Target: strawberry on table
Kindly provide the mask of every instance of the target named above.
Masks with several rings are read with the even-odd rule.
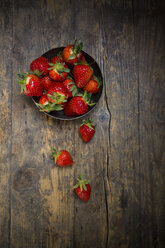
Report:
[[[40,79],[36,76],[31,73],[28,73],[26,72],[22,74],[18,74],[18,75],[20,79],[18,82],[21,86],[21,93],[25,94],[27,96],[41,96],[43,93],[42,87],[40,81]]]
[[[41,77],[41,81],[40,81],[43,88],[43,89],[47,90],[52,86],[53,82],[51,78],[47,75],[45,76],[42,78]]]
[[[51,156],[54,160],[54,162],[60,166],[65,167],[63,166],[68,166],[73,164],[73,160],[69,152],[65,150],[63,150],[59,152],[54,148],[53,149],[53,154],[52,152]]]
[[[44,57],[42,56],[38,58],[31,62],[30,67],[30,68],[33,72],[37,71],[42,72],[42,74],[43,76],[47,74],[48,72],[49,65],[48,60]]]
[[[65,86],[66,90],[67,88],[68,96],[69,98],[73,97],[78,93],[78,89],[74,81],[71,77],[68,76],[66,80],[61,83]]]
[[[91,66],[90,68],[90,65],[86,64],[78,64],[76,65],[75,65],[73,69],[73,73],[75,81],[76,84],[78,88],[84,88],[89,81],[93,74],[93,70]]]
[[[84,95],[80,94],[72,98],[71,99],[66,106],[64,112],[65,110],[65,115],[70,116],[78,116],[84,114],[89,111],[89,106],[92,106],[96,104],[92,102],[91,101],[91,93],[87,94],[87,92],[85,92]]]
[[[75,40],[73,46],[72,44],[67,46],[67,47],[64,48],[62,55],[63,60],[69,65],[71,65],[71,66],[78,62],[78,59],[81,59],[82,55],[82,51],[83,45],[82,41],[80,39],[79,41]]]
[[[68,74],[70,71],[70,70],[67,65],[63,62],[59,62],[57,61],[54,63],[49,63],[50,67],[48,70],[49,70],[49,74],[50,78],[54,81],[62,82],[63,81],[67,78]]]
[[[95,79],[91,79],[86,85],[83,89],[83,91],[87,91],[88,93],[92,92],[90,93],[95,94],[99,92],[100,87],[102,84],[102,83],[101,79],[100,79],[96,77],[93,78]]]
[[[95,133],[95,126],[97,125],[93,125],[91,117],[89,120],[83,120],[83,121],[80,127],[80,134],[83,140],[87,143],[89,142]]]
[[[87,202],[89,200],[91,192],[91,187],[88,180],[86,178],[85,180],[83,176],[81,173],[80,178],[77,179],[77,183],[74,187],[75,192],[80,199],[85,202]]]

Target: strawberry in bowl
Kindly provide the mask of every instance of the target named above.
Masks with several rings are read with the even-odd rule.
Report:
[[[82,54],[83,43],[80,39],[78,42],[75,38],[74,44],[71,44],[67,46],[63,49],[62,57],[66,64],[71,65],[69,66],[73,66],[75,63],[79,63],[77,62],[82,58],[83,52]]]

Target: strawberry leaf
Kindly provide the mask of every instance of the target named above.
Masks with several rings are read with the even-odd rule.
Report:
[[[30,74],[37,76],[39,78],[41,78],[43,73],[44,73],[44,71],[40,72],[39,70],[35,70],[33,71],[29,71],[29,75]]]
[[[80,174],[80,178],[77,178],[77,184],[72,188],[74,189],[78,188],[79,186],[82,193],[83,188],[86,192],[87,190],[86,186],[89,182],[86,178],[85,180],[82,174]]]
[[[87,125],[90,129],[94,129],[96,127],[96,123],[94,126],[91,116],[88,120],[83,120],[81,125],[79,126]]]
[[[57,159],[57,158],[61,153],[62,152],[58,152],[54,147],[53,150],[53,151],[51,155],[50,155],[52,159],[54,159],[55,164]]]
[[[61,59],[62,59],[62,55],[63,51],[62,50],[58,52],[57,56]]]

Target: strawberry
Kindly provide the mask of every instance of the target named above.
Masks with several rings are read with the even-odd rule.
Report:
[[[80,178],[77,179],[77,184],[74,186],[75,192],[79,198],[83,201],[87,202],[89,200],[91,192],[91,187],[88,181],[89,180],[84,179],[83,175],[81,173]]]
[[[41,81],[40,81],[43,88],[43,89],[47,90],[52,86],[53,82],[49,76],[47,75],[45,76],[42,78],[41,77]]]
[[[47,94],[45,94],[41,96],[39,100],[39,104],[42,105],[47,105],[49,103]]]
[[[57,62],[63,62],[62,58],[58,57],[60,56],[56,56],[52,58],[51,59],[51,63],[55,64]]]
[[[55,84],[54,82],[50,88],[49,88],[47,92],[48,98],[49,101],[53,103],[54,102],[56,102],[56,104],[61,104],[66,102],[68,97],[68,95],[67,91],[64,86],[60,83],[59,82],[55,82]]]
[[[78,40],[75,40],[73,45],[68,45],[68,46],[64,48],[62,55],[63,60],[69,65],[71,65],[71,66],[78,62],[78,59],[81,59],[82,55],[82,51],[81,51],[83,47],[83,44],[81,40],[77,41]]]
[[[48,98],[49,101],[55,104],[55,105],[59,105],[59,108],[57,109],[57,106],[56,106],[56,110],[62,110],[62,108],[63,110],[66,106],[68,95],[67,90],[65,88],[61,83],[57,82],[55,82],[55,84],[54,82],[50,88],[49,88],[47,92]]]
[[[86,85],[83,89],[83,91],[87,91],[88,93],[92,92],[90,93],[95,94],[99,92],[99,89],[102,84],[102,83],[101,79],[99,79],[95,77],[93,78],[95,79],[91,79]]]
[[[87,64],[87,63],[84,56],[82,56],[80,61],[82,65],[83,64]]]
[[[44,95],[40,97],[39,103],[36,103],[37,106],[40,107],[40,111],[43,111],[48,113],[52,111],[58,111],[63,109],[63,105],[61,103],[59,106],[58,100],[58,98],[56,102],[56,99],[53,103],[48,100],[48,98],[47,94],[44,94]]]
[[[89,106],[91,106],[95,105],[95,103],[91,103],[91,94],[87,94],[87,92],[85,92],[84,95],[80,94],[72,98],[71,99],[66,106],[65,111],[65,115],[70,116],[78,116],[83,114],[87,112],[88,112],[89,108]]]
[[[91,118],[88,120],[83,120],[83,121],[80,127],[80,134],[83,140],[87,143],[89,142],[95,133],[95,126],[97,125],[92,125],[92,120]]]
[[[68,94],[69,99],[70,98],[73,97],[78,93],[78,89],[76,85],[75,84],[74,80],[70,77],[68,77],[62,84],[64,85],[67,90]]]
[[[64,81],[67,77],[69,72],[70,72],[70,70],[66,64],[61,62],[57,62],[56,60],[55,64],[53,63],[49,63],[50,67],[51,66],[48,70],[49,70],[49,75],[52,80],[60,82]]]
[[[41,71],[43,76],[47,74],[48,72],[49,65],[48,60],[44,57],[40,57],[31,62],[30,67],[30,68],[33,72],[38,70],[40,73]]]
[[[54,162],[58,164],[60,166],[65,167],[63,166],[68,166],[73,164],[73,160],[69,152],[65,150],[63,150],[59,152],[54,148],[53,149],[53,154],[52,152],[51,156],[54,160]]]
[[[21,93],[25,94],[27,96],[41,96],[43,93],[42,87],[40,81],[40,79],[36,76],[31,73],[26,73],[28,72],[22,74],[18,74],[18,75],[20,78],[21,79],[17,82],[21,85]]]
[[[75,81],[76,84],[78,88],[84,88],[85,86],[88,82],[92,76],[93,74],[93,69],[87,64],[79,64],[75,65],[73,69],[73,73]]]

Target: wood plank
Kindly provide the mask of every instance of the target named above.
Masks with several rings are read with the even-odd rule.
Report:
[[[101,9],[102,33],[103,38],[102,42],[104,49],[104,72],[106,84],[106,93],[105,97],[111,113],[110,135],[109,139],[110,145],[110,151],[107,163],[107,185],[109,184],[110,192],[109,190],[107,195],[108,211],[108,224],[109,228],[108,232],[107,247],[141,247],[141,234],[140,225],[138,227],[140,211],[140,194],[139,183],[140,179],[139,174],[139,148],[138,125],[138,82],[134,35],[134,28],[132,14],[132,1],[114,1],[110,2],[106,1]]]
[[[89,144],[84,144],[79,138],[78,131],[76,134],[75,140],[76,150],[80,152],[79,161],[80,161],[78,165],[75,169],[75,179],[81,172],[90,177],[92,188],[92,195],[90,200],[87,204],[83,204],[75,198],[74,225],[74,240],[73,247],[91,247],[89,248],[97,247],[99,248],[106,247],[108,231],[107,218],[108,211],[106,199],[108,191],[107,178],[107,165],[109,149],[109,142],[107,138],[109,135],[109,126],[110,116],[104,96],[105,94],[105,87],[104,90],[103,95],[95,111],[91,114],[96,124],[97,122],[96,134]],[[84,42],[84,50],[95,58],[101,68],[104,77],[105,73],[104,62],[104,51],[102,41],[102,34],[103,24],[100,20],[100,8],[101,6],[100,1],[73,1],[70,3],[74,4],[74,13],[78,13],[80,14],[75,14],[74,19],[75,26],[74,31],[77,36],[79,35]],[[79,120],[77,127],[77,131],[80,124]]]
[[[151,1],[138,1],[140,2],[135,4],[135,24],[137,28],[136,36],[137,56],[139,71],[138,75],[139,81],[139,124],[140,146],[140,172],[141,198],[141,213],[140,220],[142,232],[142,243],[141,247],[165,247],[164,228],[164,222],[165,218],[164,211],[165,202],[164,197],[164,191],[165,179],[164,175],[165,171],[164,167],[165,159],[165,128],[165,117],[164,113],[165,97],[164,99],[165,91],[165,57],[164,59],[165,51],[164,32],[165,20],[163,12],[165,6],[163,1],[159,1],[155,4]],[[143,12],[141,15],[141,9]]]
[[[12,59],[12,8],[11,1],[1,1],[0,16],[0,49],[1,53],[0,60],[0,108],[1,112],[0,119],[0,176],[0,247],[7,248],[10,244],[10,198],[9,200],[10,194],[10,170],[11,148],[12,141],[11,138],[11,130],[12,126],[11,123],[12,101],[11,97],[12,85],[12,63],[11,65]]]
[[[84,144],[80,138],[78,132],[80,121],[73,122],[69,121],[62,122],[51,119],[38,112],[31,100],[19,94],[19,86],[15,83],[13,86],[13,107],[14,111],[13,122],[13,139],[12,184],[12,229],[11,242],[14,247],[69,247],[100,247],[105,247],[107,237],[107,214],[105,197],[106,197],[104,176],[106,172],[105,166],[107,161],[107,141],[109,121],[109,115],[104,98],[102,98],[93,115],[98,125],[96,135],[89,145]],[[91,21],[90,28],[93,32],[93,36],[89,36],[87,17],[90,15],[92,20],[99,12],[99,8],[94,10],[95,2],[91,0],[91,3],[85,2],[71,4],[66,1],[36,1],[32,3],[31,1],[16,1],[14,8],[14,77],[16,83],[16,73],[25,70],[33,59],[47,50],[57,46],[65,45],[72,41],[75,35],[85,41],[85,50],[96,58],[102,66],[102,54],[99,53],[101,36],[98,25]],[[72,188],[80,171],[91,178],[93,193],[89,203],[85,204],[80,201],[74,194]],[[63,169],[54,166],[49,156],[51,149],[55,145],[59,150],[66,148],[71,152],[75,162],[74,167]],[[81,15],[74,15],[79,8],[81,4]],[[85,14],[85,21],[80,17]],[[74,26],[67,26],[70,21]],[[97,36],[99,33],[99,41]]]

